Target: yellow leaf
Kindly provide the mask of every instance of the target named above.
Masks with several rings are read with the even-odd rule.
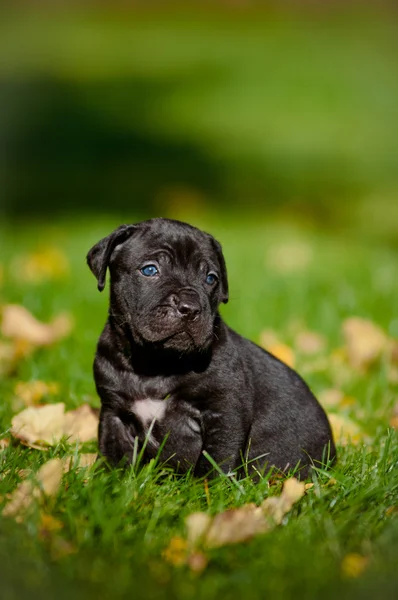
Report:
[[[349,578],[356,578],[360,576],[364,572],[367,567],[369,563],[369,559],[357,553],[350,553],[345,556],[342,562],[341,568],[343,575]]]
[[[293,368],[295,363],[295,358],[293,350],[285,344],[279,343],[268,348],[268,351],[281,361]]]
[[[25,307],[18,305],[7,305],[3,307],[2,316],[2,334],[7,337],[17,341],[21,341],[37,347],[50,345],[70,334],[72,327],[72,318],[67,314],[62,314],[57,317],[49,324],[40,323]]]
[[[12,418],[11,432],[13,436],[21,440],[21,442],[29,446],[41,449],[46,446],[53,445],[60,441],[65,435],[70,442],[78,441],[82,443],[97,438],[98,419],[93,410],[87,405],[83,405],[74,411],[65,412],[65,407],[64,403],[58,403],[35,407],[29,407]]]
[[[357,425],[346,417],[333,413],[329,413],[328,418],[333,432],[333,436],[337,443],[345,446],[351,443],[356,444],[363,438],[363,434]]]
[[[361,370],[365,370],[380,359],[382,355],[388,348],[388,339],[383,330],[372,322],[368,320],[356,317],[352,317],[345,320],[343,324],[343,329],[348,359],[352,367]]]
[[[163,551],[162,555],[165,560],[169,563],[175,566],[181,566],[186,563],[187,557],[187,542],[183,538],[176,536],[171,539],[168,547]]]
[[[39,538],[44,539],[48,538],[55,532],[60,531],[63,527],[62,522],[55,518],[51,515],[44,513],[40,513],[40,519]]]
[[[33,253],[19,256],[15,258],[11,266],[12,273],[15,278],[21,281],[31,283],[40,283],[49,280],[60,279],[66,276],[69,271],[69,264],[66,255],[60,249],[53,247],[49,247]]]

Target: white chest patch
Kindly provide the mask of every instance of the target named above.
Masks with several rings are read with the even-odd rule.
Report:
[[[135,400],[133,407],[133,411],[140,420],[145,427],[147,427],[151,424],[153,420],[161,420],[164,416],[166,408],[166,401],[162,400],[144,399],[140,400]]]

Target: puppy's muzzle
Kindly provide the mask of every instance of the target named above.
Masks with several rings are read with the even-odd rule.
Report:
[[[178,317],[187,321],[193,321],[197,319],[201,311],[201,307],[197,293],[193,290],[182,290],[177,294],[172,294],[170,297],[170,301],[171,305],[175,310]]]

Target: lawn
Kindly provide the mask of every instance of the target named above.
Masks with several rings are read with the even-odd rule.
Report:
[[[229,271],[231,300],[221,311],[230,325],[257,342],[264,331],[272,329],[278,341],[275,347],[289,355],[319,397],[329,388],[342,391],[342,399],[326,410],[339,415],[355,432],[351,440],[338,440],[339,463],[328,473],[313,474],[313,485],[286,516],[281,525],[251,541],[206,551],[208,564],[200,574],[163,553],[173,539],[185,535],[185,517],[198,510],[211,514],[280,494],[282,481],[265,478],[256,484],[249,479],[218,478],[206,484],[190,476],[178,477],[160,465],[152,464],[124,472],[103,470],[100,466],[78,469],[78,460],[64,477],[56,495],[41,503],[35,499],[26,515],[17,521],[0,515],[0,578],[2,599],[43,598],[229,598],[396,598],[398,591],[398,530],[397,509],[398,487],[398,439],[390,424],[398,390],[397,378],[386,357],[360,372],[346,361],[342,325],[351,315],[369,319],[391,338],[398,338],[398,250],[367,239],[273,221],[260,216],[255,220],[209,213],[191,218],[195,224],[211,232],[223,243]],[[92,244],[120,223],[116,218],[80,219],[50,224],[13,225],[2,229],[0,304],[20,303],[45,323],[64,310],[71,314],[75,324],[70,336],[21,360],[13,375],[3,375],[0,384],[0,439],[8,439],[12,415],[16,411],[15,388],[18,383],[39,380],[58,383],[59,392],[44,398],[42,402],[64,402],[71,410],[86,402],[98,408],[91,370],[96,341],[106,317],[107,293],[98,294],[94,278],[85,265],[85,254]],[[6,506],[15,487],[51,457],[79,456],[82,451],[96,451],[95,441],[81,449],[64,441],[47,451],[24,447],[15,441],[0,451],[0,509]],[[31,281],[23,266],[39,248],[56,248],[66,260],[65,270],[50,269],[46,280]],[[297,342],[297,333],[307,330],[319,333],[325,346],[310,357]]]

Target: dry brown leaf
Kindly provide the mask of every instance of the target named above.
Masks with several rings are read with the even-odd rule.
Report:
[[[388,350],[388,338],[382,329],[371,321],[357,317],[352,317],[347,319],[343,323],[343,333],[345,340],[347,356],[351,366],[359,370],[364,370],[379,360],[384,352]]]
[[[13,261],[11,265],[11,270],[15,278],[21,281],[31,283],[40,283],[44,281],[64,278],[69,272],[69,265],[66,255],[59,249],[55,247],[47,247],[33,253],[17,256]]]
[[[208,563],[208,559],[204,553],[195,551],[190,554],[187,560],[187,563],[192,572],[199,574],[206,568]]]
[[[187,538],[188,546],[191,547],[196,546],[204,537],[210,526],[212,519],[208,514],[201,512],[196,512],[191,514],[186,518]]]
[[[65,413],[65,435],[67,435],[70,442],[80,441],[81,443],[96,439],[98,432],[98,417],[93,410],[88,404],[84,404],[75,410]]]
[[[98,419],[93,410],[87,405],[83,405],[74,411],[65,412],[65,403],[57,403],[34,407],[28,407],[20,413],[13,417],[12,421],[11,432],[13,436],[19,439],[26,445],[40,449],[58,443],[65,435],[71,443],[77,441],[82,443],[97,438]]]
[[[186,521],[187,529],[187,548],[191,549],[201,545],[208,548],[214,548],[247,541],[256,535],[269,531],[276,525],[281,523],[283,518],[291,509],[296,502],[304,495],[305,489],[304,483],[298,482],[294,477],[285,481],[280,497],[267,498],[260,507],[250,503],[238,508],[225,511],[216,515],[212,518],[204,513],[195,513],[189,516]]]
[[[295,361],[295,356],[293,351],[290,347],[285,344],[280,343],[275,345],[268,347],[268,351],[277,358],[284,363],[291,367],[294,367]]]
[[[63,473],[63,460],[56,458],[48,461],[40,468],[36,475],[36,479],[45,496],[52,496],[56,494],[60,486]]]
[[[77,468],[75,469],[90,467],[95,464],[98,456],[97,453],[82,453],[84,454],[79,454],[76,458],[73,456],[69,458],[65,461],[64,471],[67,472],[73,468]]]
[[[4,438],[0,439],[0,451],[5,449],[9,446],[10,442],[10,439],[8,438]]]
[[[36,482],[32,480],[21,482],[10,496],[10,500],[3,510],[3,516],[8,517],[14,517],[19,523],[22,519],[23,515],[30,506],[34,499],[39,499],[45,496],[52,496],[56,494],[59,488],[61,482],[63,471],[63,460],[55,458],[49,461],[43,465],[38,471],[35,476]]]
[[[72,318],[67,314],[62,314],[57,317],[48,325],[38,321],[25,307],[18,305],[7,305],[3,307],[2,316],[2,334],[7,337],[17,341],[22,341],[35,347],[48,346],[65,337],[69,334],[72,328]]]
[[[369,558],[361,555],[357,553],[350,553],[345,556],[342,562],[341,568],[344,576],[350,578],[356,578],[360,576],[364,572],[367,567],[369,563]]]
[[[296,478],[291,478],[286,480],[283,486],[282,493],[279,497],[270,497],[263,501],[261,505],[264,514],[272,519],[274,523],[279,524],[282,522],[283,518],[291,509],[296,502],[303,497],[305,490],[305,485],[303,482],[299,482]]]
[[[328,417],[332,430],[335,441],[341,445],[356,444],[360,442],[363,438],[363,434],[357,424],[344,416],[329,412]]]
[[[238,508],[228,510],[215,516],[212,521],[205,538],[205,545],[210,548],[220,547],[229,544],[233,544],[243,542],[249,540],[257,534],[263,533],[269,529],[269,525],[265,519],[262,509],[254,504],[250,503]]]
[[[325,337],[318,333],[313,331],[304,330],[304,331],[299,332],[295,338],[295,344],[298,351],[303,354],[307,355],[311,355],[319,353],[325,350],[327,343]]]

